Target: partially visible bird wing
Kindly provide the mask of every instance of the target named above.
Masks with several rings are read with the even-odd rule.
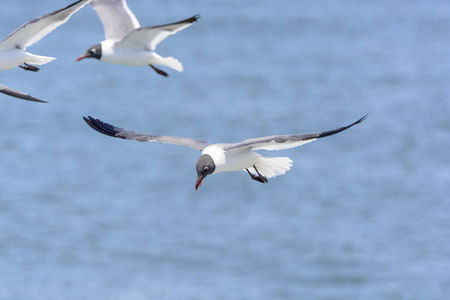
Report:
[[[0,93],[1,93],[14,97],[25,100],[31,101],[45,103],[49,103],[46,101],[40,100],[20,91],[13,89],[4,85],[0,84]]]
[[[135,29],[139,28],[140,24],[135,16],[129,8],[125,0],[92,0],[90,4],[94,9],[97,13],[103,25],[105,33],[105,38],[119,41],[128,34]]]
[[[92,0],[81,0],[71,4],[66,7],[44,15],[26,23],[11,33],[0,43],[0,50],[4,50],[14,48],[25,49],[40,40],[61,25],[68,21],[69,17]]]
[[[156,141],[162,143],[166,143],[180,145],[201,151],[210,144],[201,140],[183,137],[171,136],[163,136],[151,135],[128,130],[116,127],[110,124],[104,122],[98,119],[95,119],[89,116],[83,118],[88,125],[95,130],[103,134],[113,137],[144,142],[151,142]]]
[[[322,132],[308,133],[304,134],[284,135],[279,135],[263,137],[248,139],[242,142],[234,144],[231,144],[225,147],[224,150],[231,150],[245,147],[250,150],[280,150],[284,149],[293,148],[313,141],[319,138],[330,136],[336,134],[345,130],[363,121],[367,118],[367,115],[366,115],[355,122],[347,126],[341,127],[335,128],[337,129]]]
[[[134,30],[124,37],[123,40],[117,43],[115,47],[123,47],[129,49],[144,49],[155,50],[156,46],[162,41],[170,35],[173,35],[182,30],[192,25],[193,22],[197,21],[201,17],[198,15],[193,16],[193,17],[174,23],[164,25],[143,27],[138,29]]]

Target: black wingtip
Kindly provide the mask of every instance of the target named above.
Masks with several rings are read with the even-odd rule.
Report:
[[[345,130],[351,127],[364,121],[368,116],[368,114],[365,115],[361,118],[353,123],[347,126],[341,127],[336,129],[341,130],[339,129]]]
[[[366,119],[367,119],[367,118],[369,114],[367,114],[365,115],[353,124],[357,124],[360,123]]]
[[[114,126],[113,126],[98,119],[96,119],[90,116],[86,117],[83,117],[84,121],[93,129],[99,132],[108,136],[115,137],[117,132],[118,131],[114,130]]]
[[[187,19],[183,20],[177,23],[193,23],[199,20],[201,16],[199,15],[201,14],[197,14]]]
[[[101,121],[97,119],[98,120],[96,120],[90,116],[86,117],[83,116],[84,121],[92,128],[97,131],[99,131],[97,127],[97,126],[94,125],[95,121],[97,121],[101,122]]]
[[[192,23],[198,21],[201,17],[201,15],[199,14],[197,14],[195,15],[189,19],[187,20],[190,21]]]
[[[19,99],[33,102],[44,103],[50,103],[47,101],[41,100],[31,96],[27,94],[24,94],[18,91],[4,89],[0,89],[0,93]]]
[[[23,98],[21,99],[34,102],[41,103],[50,103],[47,101],[42,100],[35,98],[29,98],[25,99]]]
[[[336,129],[322,132],[318,135],[316,136],[312,136],[315,138],[320,138],[330,136],[338,133],[350,128],[351,127],[364,121],[368,116],[368,114],[367,114],[355,122],[349,125],[341,127],[337,127]]]

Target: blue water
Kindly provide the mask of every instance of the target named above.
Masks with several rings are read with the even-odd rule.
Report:
[[[215,1],[128,1],[143,26],[174,22],[201,13],[199,22],[158,45],[158,54],[177,57],[185,66],[183,74],[168,69],[169,79],[157,75],[149,68],[124,67],[91,60],[75,61],[90,46],[103,39],[103,29],[94,11],[88,6],[74,15],[70,21],[27,50],[34,54],[59,57],[36,73],[16,69],[0,72],[0,82],[51,102],[47,104],[32,103],[0,95],[0,299],[46,300],[50,299],[185,300],[412,299],[447,300],[450,294],[450,201],[447,194],[450,181],[450,2],[441,0],[359,1],[355,0]],[[237,142],[250,137],[326,130],[349,124],[368,113],[370,118],[347,131],[294,149],[261,154],[288,156],[295,162],[290,171],[264,185],[251,180],[245,172],[224,173],[207,177],[199,191],[195,192],[195,163],[200,153],[183,147],[110,138],[91,130],[81,118],[90,115],[121,127],[154,134],[188,136],[214,142]],[[5,0],[0,15],[0,38],[31,19],[66,5],[68,1]]]

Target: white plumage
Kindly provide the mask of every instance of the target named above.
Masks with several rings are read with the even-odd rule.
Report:
[[[70,17],[77,11],[87,4],[91,0],[80,0],[65,7],[44,15],[38,18],[32,20],[26,23],[8,35],[5,39],[0,42],[0,70],[8,70],[19,66],[25,70],[36,71],[40,69],[34,65],[41,65],[46,64],[57,58],[44,56],[35,55],[26,51],[26,48],[37,42],[61,25],[67,22]],[[47,102],[40,100],[20,91],[8,87],[0,84],[0,92],[13,97],[36,102]]]
[[[151,66],[159,75],[168,76],[167,73],[154,67],[154,65],[160,65],[168,67],[180,72],[183,71],[183,66],[178,60],[172,57],[162,57],[155,52],[156,46],[167,37],[176,33],[190,26],[194,22],[198,20],[198,15],[178,22],[164,25],[141,27],[137,19],[128,6],[126,0],[92,0],[90,4],[96,11],[103,25],[105,34],[105,40],[89,48],[84,55],[79,56],[77,61],[87,58],[95,58],[108,63],[132,66]]]
[[[8,35],[4,40],[0,42],[0,70],[4,70],[14,68],[23,64],[27,64],[40,65],[45,64],[55,59],[56,58],[35,55],[25,51],[27,47],[32,45],[40,40],[61,25],[67,22],[70,17],[77,11],[87,4],[91,0],[80,0],[66,7],[44,15],[26,23]],[[22,67],[28,70],[37,71],[38,69],[31,66]]]

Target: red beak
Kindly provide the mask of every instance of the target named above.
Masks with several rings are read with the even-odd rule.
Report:
[[[82,55],[78,57],[76,61],[78,62],[87,57],[84,55]]]
[[[198,178],[195,185],[195,190],[197,191],[198,189],[201,185],[203,178],[204,177],[198,177]]]

